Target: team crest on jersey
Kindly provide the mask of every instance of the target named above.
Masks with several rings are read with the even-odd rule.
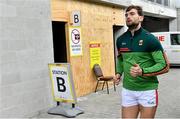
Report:
[[[126,45],[126,42],[122,42],[122,45]]]
[[[142,46],[143,44],[143,40],[139,40],[139,46]]]

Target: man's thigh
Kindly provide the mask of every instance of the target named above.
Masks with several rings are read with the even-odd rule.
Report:
[[[131,91],[123,88],[122,91],[122,118],[137,118],[139,113],[139,109],[138,102],[134,93],[134,91]]]
[[[158,106],[150,107],[143,107],[141,104],[140,106],[140,118],[154,118],[155,116],[156,111],[157,107]]]
[[[139,110],[139,106],[138,105],[134,105],[136,106],[124,107],[122,105],[122,118],[137,118],[138,116]]]
[[[144,93],[139,97],[138,103],[139,101],[140,114],[140,118],[154,118],[155,116],[156,111],[158,103],[158,94],[157,90],[151,90],[147,91],[142,92]]]
[[[139,93],[140,95],[138,97],[138,104],[142,105],[144,107],[154,107],[158,105],[158,91],[156,90],[149,90],[147,91],[141,91],[143,92]]]
[[[138,105],[138,101],[136,97],[135,91],[131,91],[127,89],[123,88],[122,91],[122,96],[121,94],[122,100],[122,106],[125,107],[129,107]]]

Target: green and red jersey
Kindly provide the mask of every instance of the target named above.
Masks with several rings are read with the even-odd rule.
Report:
[[[167,61],[167,59],[162,47],[158,39],[153,35],[148,32],[142,28],[141,28],[135,32],[133,36],[129,30],[122,35],[117,39],[117,47],[119,55],[118,54],[117,69],[117,73],[121,74],[121,76],[124,72],[123,85],[123,87],[130,90],[141,91],[157,89],[158,87],[158,82],[157,75],[162,74],[168,72],[169,68],[169,64]],[[143,72],[142,76],[134,77],[133,78],[130,74],[130,68],[135,64],[139,64],[139,65],[142,69]]]

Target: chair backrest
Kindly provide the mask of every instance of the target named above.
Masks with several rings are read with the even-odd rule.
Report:
[[[103,74],[101,68],[99,64],[94,64],[93,68],[94,74],[95,72],[96,77],[100,77],[104,75]]]

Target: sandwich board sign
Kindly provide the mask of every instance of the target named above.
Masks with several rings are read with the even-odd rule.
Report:
[[[72,80],[72,76],[70,70],[70,64],[60,63],[62,64],[49,64],[50,73],[50,77],[52,84],[52,93],[55,101],[62,102],[68,102],[75,103],[77,102],[75,92],[74,85]]]
[[[49,110],[48,111],[49,114],[57,114],[62,115],[68,117],[74,117],[78,115],[78,114],[82,114],[84,112],[79,108],[75,108],[75,103],[77,103],[77,100],[75,92],[74,84],[72,78],[72,76],[70,68],[70,64],[68,63],[52,63],[47,65],[49,66],[50,77],[52,84],[52,91],[53,97],[55,101],[60,102],[60,105],[56,107]],[[72,107],[70,107],[66,105],[68,103],[72,103]]]

